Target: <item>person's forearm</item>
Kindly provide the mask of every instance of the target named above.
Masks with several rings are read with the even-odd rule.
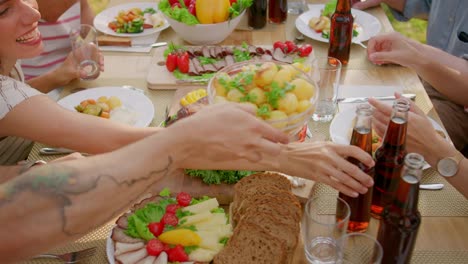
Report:
[[[19,175],[23,166],[17,165],[15,166],[0,166],[0,184],[1,184],[10,180]]]
[[[438,161],[444,158],[449,157],[454,157],[457,151],[453,145],[449,142],[442,138],[438,138],[437,140],[428,144],[423,153],[421,153],[424,157],[427,163],[429,163],[433,168],[437,168]],[[468,199],[468,161],[466,158],[461,161],[459,165],[459,169],[456,175],[452,177],[444,178],[449,182],[461,193]]]
[[[39,76],[33,78],[28,80],[27,83],[32,87],[44,93],[47,93],[66,84],[60,81],[54,71],[51,71]]]
[[[93,25],[94,13],[87,0],[80,0],[81,16],[81,24],[86,24]]]
[[[461,105],[468,105],[468,61],[462,59],[451,55],[438,49],[425,45],[419,45],[418,50],[421,55],[415,59],[413,64],[408,66],[417,72],[422,78],[433,86],[437,90],[452,101]]]
[[[178,162],[191,154],[185,148],[185,142],[179,142],[165,133],[154,136],[142,142],[138,142],[121,150],[84,159],[36,167],[10,181],[0,184],[0,231],[2,235],[0,241],[0,253],[3,263],[10,263],[40,253],[77,238],[117,216],[129,208],[139,196],[148,192],[159,192],[164,186],[164,182],[172,180],[167,176],[178,167]]]

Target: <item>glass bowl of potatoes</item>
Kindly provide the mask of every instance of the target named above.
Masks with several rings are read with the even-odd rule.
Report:
[[[207,87],[209,103],[213,104],[229,102],[233,102],[252,105],[256,110],[257,117],[262,119],[277,128],[288,134],[291,141],[302,141],[305,137],[306,125],[313,113],[314,113],[319,91],[317,84],[311,77],[299,69],[290,64],[276,61],[248,61],[233,64],[220,70],[210,81]]]

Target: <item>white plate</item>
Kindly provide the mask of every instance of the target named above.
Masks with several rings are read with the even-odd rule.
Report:
[[[154,106],[150,99],[141,92],[137,90],[133,90],[129,88],[119,87],[100,87],[98,88],[91,88],[71,94],[59,100],[57,103],[65,108],[75,112],[78,112],[73,108],[82,101],[88,99],[93,99],[97,100],[100,96],[117,96],[122,102],[122,106],[132,112],[136,113],[137,120],[133,126],[138,127],[148,127],[154,118]]]
[[[329,131],[331,139],[334,143],[349,145],[351,137],[352,131],[353,121],[356,115],[354,111],[345,111],[337,114],[331,122]],[[438,130],[443,131],[446,139],[448,140],[448,135],[446,131],[433,119],[428,117],[432,124],[435,129]]]
[[[355,17],[354,24],[355,22],[358,26],[357,30],[359,33],[357,37],[353,37],[353,42],[363,42],[368,40],[379,33],[382,27],[380,21],[375,17],[363,11],[355,9],[350,10]],[[327,39],[322,37],[321,33],[317,33],[313,29],[309,27],[308,22],[313,17],[319,17],[324,7],[324,4],[317,4],[315,5],[309,5],[309,11],[305,12],[299,16],[296,20],[295,24],[297,29],[304,35],[315,40],[328,43],[330,41]]]
[[[147,8],[152,8],[158,11],[158,7],[157,3],[152,3],[149,2],[145,3],[134,3],[124,4],[112,7],[104,10],[97,15],[94,19],[94,25],[96,29],[106,34],[115,36],[126,37],[136,37],[150,35],[163,30],[170,26],[166,19],[164,25],[156,28],[148,29],[144,29],[144,31],[140,33],[117,33],[108,27],[108,23],[115,20],[115,17],[118,15],[119,11],[126,11],[132,8],[139,8],[143,10]]]

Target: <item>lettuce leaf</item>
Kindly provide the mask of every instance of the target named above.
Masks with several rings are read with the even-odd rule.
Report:
[[[256,172],[252,171],[244,171],[222,170],[200,170],[186,169],[185,172],[188,175],[192,177],[198,177],[202,179],[202,181],[208,184],[222,184],[220,183],[234,184],[242,178],[252,174]]]
[[[335,11],[337,3],[337,0],[329,0],[325,5],[322,14],[322,16],[326,16],[330,17]]]
[[[188,25],[192,25],[199,24],[199,22],[196,17],[191,14],[187,8],[183,7],[182,8],[176,7],[172,8],[170,5],[168,0],[161,0],[158,6],[159,10],[169,17],[180,22],[184,23]]]

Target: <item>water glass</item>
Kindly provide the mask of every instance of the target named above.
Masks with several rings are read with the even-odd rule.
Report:
[[[100,73],[100,69],[99,62],[100,58],[98,45],[97,38],[97,32],[95,28],[89,25],[81,25],[78,27],[71,29],[69,36],[71,43],[73,55],[78,65],[78,68],[80,72],[80,80],[93,80],[97,78]]]
[[[305,255],[308,262],[313,264],[324,263],[337,263],[340,258],[340,249],[338,241],[346,232],[350,214],[350,210],[349,206],[346,202],[335,195],[321,195],[309,199],[304,208],[304,212],[301,227],[302,236],[304,243]]]
[[[338,242],[340,249],[341,256],[340,264],[380,264],[383,256],[383,250],[381,245],[375,238],[363,233],[350,233],[343,236]]]
[[[312,61],[311,70],[312,77],[316,80],[320,90],[319,95],[319,99],[314,113],[312,117],[314,121],[323,122],[328,122],[332,120],[337,110],[337,99],[340,80],[342,63],[338,59],[331,57],[319,57]]]
[[[288,13],[294,15],[299,15],[308,10],[308,6],[307,5],[306,0],[288,0]]]

